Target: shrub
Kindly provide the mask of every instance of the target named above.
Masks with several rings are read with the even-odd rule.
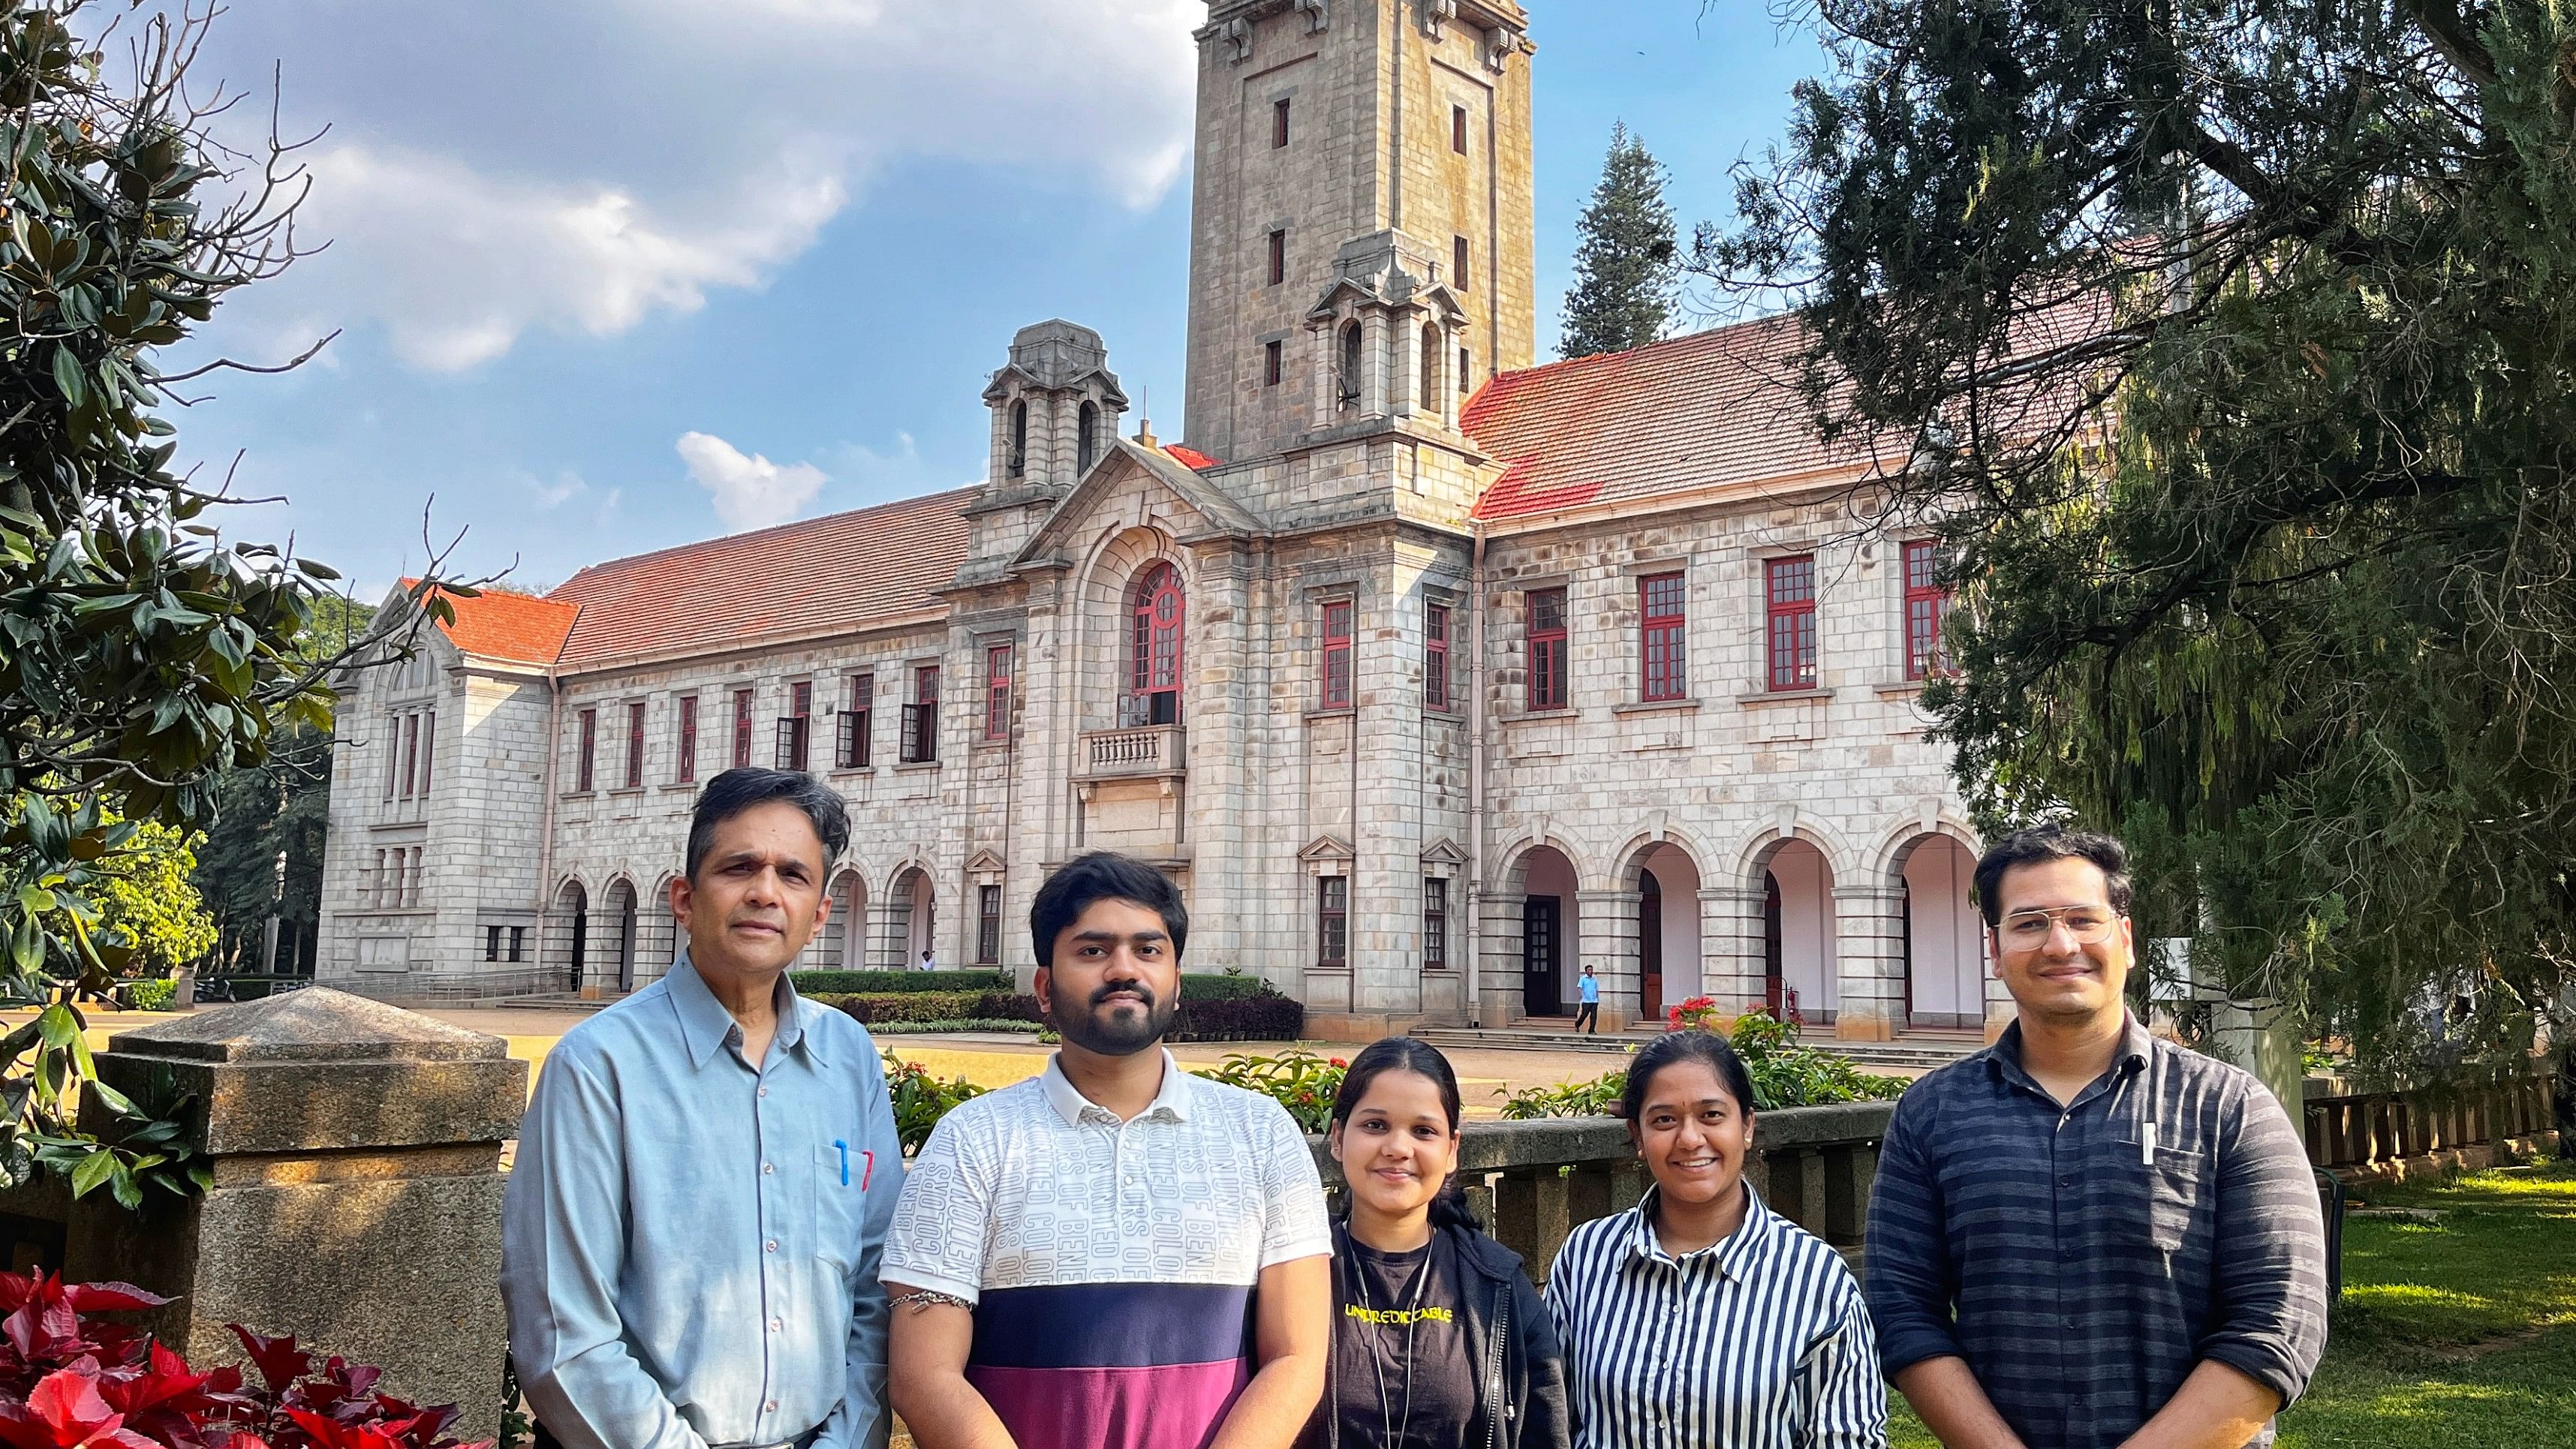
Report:
[[[887,1033],[909,1036],[978,1032],[1010,1033],[1038,1037],[1047,1030],[1038,1023],[1023,1020],[975,1018],[971,1019],[948,1019],[920,1022],[907,1022],[883,1028]]]
[[[817,971],[796,971],[789,976],[796,991],[805,995],[913,993],[932,992],[1010,992],[1014,987],[1010,973],[991,970],[893,971]]]
[[[1272,1057],[1230,1053],[1217,1068],[1202,1071],[1199,1075],[1264,1095],[1280,1102],[1306,1133],[1324,1133],[1329,1127],[1333,1100],[1347,1071],[1347,1060],[1338,1057],[1327,1059],[1305,1050],[1293,1049]]]
[[[1229,972],[1220,974],[1183,974],[1181,978],[1181,996],[1184,1001],[1221,1001],[1246,1000],[1277,996],[1276,992],[1267,982],[1256,976]]]
[[[179,1356],[135,1329],[90,1315],[159,1307],[171,1301],[123,1283],[67,1284],[51,1274],[0,1274],[0,1313],[7,1314],[9,1352],[0,1352],[0,1440],[12,1446],[111,1446],[126,1449],[448,1449],[459,1443],[443,1433],[458,1415],[455,1405],[421,1408],[375,1390],[381,1371],[330,1357],[319,1364],[290,1337],[269,1338],[232,1324],[259,1377],[254,1383],[230,1366],[198,1374]]]
[[[1499,1115],[1507,1119],[1524,1120],[1543,1118],[1616,1115],[1627,1073],[1622,1068],[1589,1082],[1526,1088],[1508,1098]]]
[[[1170,1040],[1180,1042],[1249,1041],[1295,1041],[1301,1036],[1304,1024],[1304,1006],[1299,1001],[1273,993],[1239,999],[1193,1000],[1185,989]]]
[[[946,1080],[934,1077],[925,1068],[889,1056],[884,1059],[885,1078],[902,1148],[908,1157],[917,1153],[938,1121],[956,1106],[988,1091],[962,1076]]]
[[[125,983],[124,990],[126,1005],[130,1010],[156,1012],[169,1011],[175,1002],[178,982],[174,979],[138,980]]]
[[[863,1024],[873,1027],[892,1027],[916,1023],[984,1019],[1037,1022],[1036,998],[998,991],[975,992],[929,992],[845,994],[815,993],[812,999],[841,1010]]]
[[[1742,1014],[1727,1035],[1752,1080],[1757,1111],[1864,1100],[1893,1100],[1910,1085],[1908,1079],[1863,1073],[1841,1054],[1799,1045],[1799,1027],[1758,1008]],[[1587,1083],[1525,1089],[1507,1099],[1500,1115],[1512,1119],[1606,1115],[1615,1114],[1628,1076],[1624,1068]],[[1702,1004],[1714,1008],[1709,998],[1693,998],[1672,1012],[1677,1030],[1686,1011],[1694,1021],[1709,1019]]]

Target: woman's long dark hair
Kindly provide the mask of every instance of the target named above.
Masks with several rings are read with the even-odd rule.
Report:
[[[1335,1127],[1344,1127],[1376,1078],[1387,1071],[1408,1071],[1429,1079],[1438,1090],[1451,1132],[1458,1132],[1462,1116],[1461,1096],[1453,1068],[1439,1051],[1415,1038],[1399,1036],[1384,1038],[1363,1049],[1350,1063],[1336,1095],[1330,1119]],[[1457,1171],[1453,1168],[1429,1207],[1433,1227],[1458,1226],[1481,1230],[1466,1200]]]

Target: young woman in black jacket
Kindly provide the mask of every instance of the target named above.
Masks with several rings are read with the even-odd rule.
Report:
[[[1568,1449],[1563,1361],[1553,1323],[1517,1257],[1479,1229],[1455,1183],[1461,1109],[1455,1074],[1440,1052],[1411,1038],[1387,1038],[1363,1050],[1350,1065],[1334,1104],[1330,1147],[1345,1177],[1347,1213],[1335,1223],[1334,1328],[1326,1391],[1301,1444],[1318,1449]]]

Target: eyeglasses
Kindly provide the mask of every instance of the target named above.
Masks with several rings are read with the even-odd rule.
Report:
[[[2077,943],[2087,945],[2098,944],[2108,939],[2119,918],[2107,909],[2087,905],[2048,910],[2031,910],[2013,913],[2001,923],[1997,930],[2007,948],[2019,950],[2037,949],[2048,943],[2056,926],[2062,924]]]

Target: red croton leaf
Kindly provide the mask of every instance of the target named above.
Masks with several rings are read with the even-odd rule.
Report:
[[[124,1416],[112,1409],[100,1394],[92,1364],[89,1374],[66,1368],[47,1375],[23,1404],[0,1400],[0,1439],[16,1449],[161,1449],[154,1441],[123,1428]]]
[[[119,1282],[66,1285],[61,1294],[72,1308],[80,1312],[124,1311],[162,1307],[174,1301],[130,1284]]]
[[[315,1449],[405,1449],[404,1443],[382,1428],[372,1424],[347,1425],[326,1415],[303,1409],[288,1409],[284,1412],[309,1438]]]
[[[298,1349],[293,1335],[270,1337],[255,1333],[240,1324],[232,1324],[231,1328],[258,1369],[271,1396],[284,1393],[288,1386],[311,1371],[311,1355]]]

